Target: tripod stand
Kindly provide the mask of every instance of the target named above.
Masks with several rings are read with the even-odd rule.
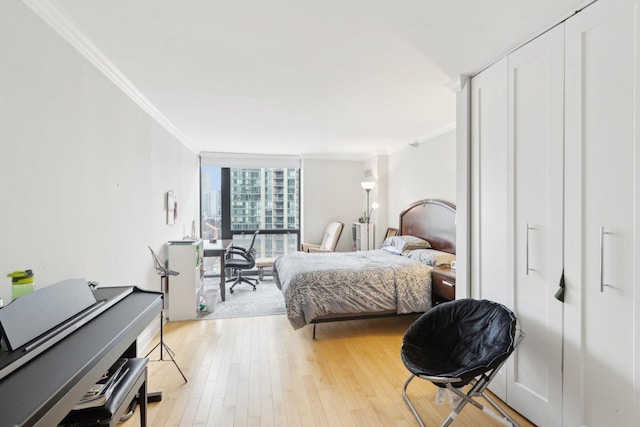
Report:
[[[149,247],[151,252],[155,268],[160,277],[161,292],[163,292],[163,308],[160,314],[160,341],[147,353],[145,357],[148,357],[155,349],[159,347],[160,355],[159,361],[165,361],[163,354],[163,350],[166,350],[169,355],[170,359],[174,364],[182,376],[185,382],[189,382],[174,358],[175,354],[163,340],[164,309],[164,281],[168,280],[168,276],[172,275],[174,276],[180,273],[172,270],[165,267],[153,250]]]

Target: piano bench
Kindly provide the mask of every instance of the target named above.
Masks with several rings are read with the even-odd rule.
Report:
[[[101,406],[71,411],[62,421],[59,425],[66,426],[116,426],[129,409],[132,400],[138,395],[137,399],[140,407],[140,427],[146,427],[147,393],[147,358],[129,358],[125,367],[129,369],[118,385],[117,385],[107,403]]]

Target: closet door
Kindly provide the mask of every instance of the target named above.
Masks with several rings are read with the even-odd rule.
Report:
[[[509,212],[509,282],[513,287],[513,298],[508,305],[516,314],[526,337],[507,364],[507,402],[535,424],[542,426],[560,426],[562,416],[562,303],[554,298],[562,274],[563,262],[563,236],[564,68],[564,27],[559,25],[508,56],[508,84]]]
[[[507,280],[507,263],[509,259],[507,249],[507,124],[507,62],[505,58],[471,79],[471,167],[472,193],[471,210],[471,297],[478,299],[487,299],[506,304],[509,300],[510,287]],[[491,390],[504,400],[506,393],[506,377],[503,371],[492,382]]]
[[[566,22],[566,210],[565,269],[567,285],[565,364],[564,425],[605,426],[636,426],[640,423],[634,404],[638,390],[638,331],[638,292],[633,290],[638,283],[639,249],[637,235],[639,229],[638,173],[638,137],[636,129],[640,107],[638,100],[639,16],[637,2],[600,2],[596,3]]]

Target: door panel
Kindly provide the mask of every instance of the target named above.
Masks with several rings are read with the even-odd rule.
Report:
[[[507,130],[506,122],[507,114],[507,94],[506,90],[507,62],[503,59],[473,78],[471,82],[471,123],[472,129],[471,148],[472,204],[471,227],[471,297],[478,299],[487,299],[507,304],[509,292],[507,281],[507,229],[505,225],[507,217]],[[491,390],[504,400],[506,396],[506,372],[501,372],[492,383]]]
[[[561,24],[508,56],[509,167],[509,192],[511,257],[509,265],[514,289],[511,303],[526,337],[508,363],[507,388],[507,402],[537,425],[557,426],[561,424],[562,405],[562,303],[554,298],[562,272],[563,262],[563,172],[564,48],[564,30]]]
[[[577,415],[565,410],[565,424],[591,426],[614,425],[638,425],[634,413],[634,351],[637,346],[634,331],[634,284],[637,280],[636,270],[637,246],[633,229],[638,227],[637,211],[638,201],[635,178],[637,137],[635,130],[637,115],[637,8],[636,4],[614,10],[607,4],[599,2],[567,22],[567,106],[566,143],[567,199],[566,265],[568,290],[577,294],[570,302],[574,306],[567,324],[567,376],[578,381],[569,381],[564,400],[582,397],[582,402],[567,402],[572,407],[579,408]],[[582,364],[577,367],[569,365],[570,356],[582,358]]]

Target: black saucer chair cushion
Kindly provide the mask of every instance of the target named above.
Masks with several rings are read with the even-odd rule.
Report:
[[[452,385],[456,387],[462,387],[479,375],[496,367],[513,352],[516,329],[516,318],[510,310],[497,303],[485,300],[462,299],[440,304],[424,314],[411,325],[404,337],[401,353],[403,362],[409,371],[415,375],[432,376],[462,379]],[[446,386],[437,382],[435,385]]]

